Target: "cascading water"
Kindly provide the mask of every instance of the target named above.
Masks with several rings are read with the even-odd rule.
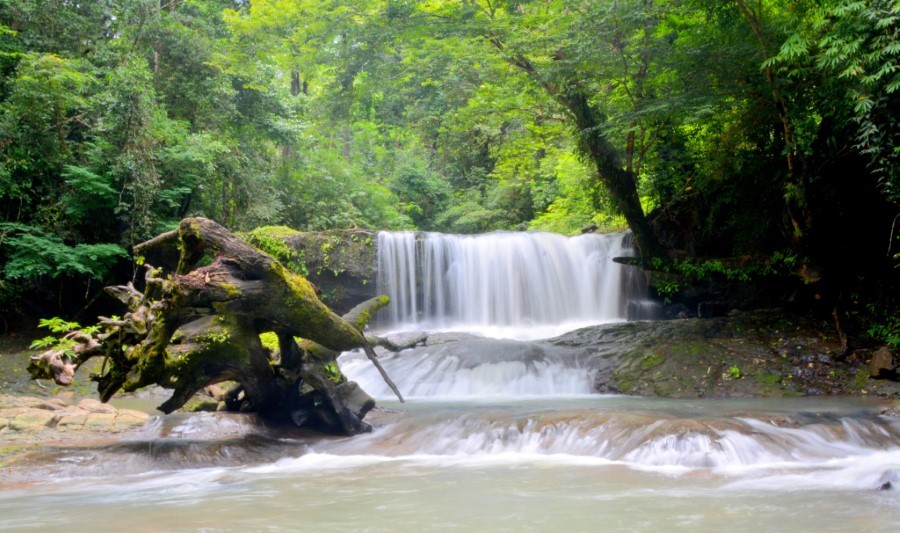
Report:
[[[378,292],[391,296],[391,304],[381,316],[384,327],[457,328],[501,327],[526,328],[557,325],[571,322],[590,323],[608,322],[624,318],[623,266],[611,261],[614,256],[630,255],[630,247],[624,246],[625,234],[566,237],[557,234],[500,232],[480,235],[448,235],[435,233],[381,232],[378,236]]]
[[[558,395],[583,395],[592,393],[594,370],[563,350],[527,342],[556,335],[587,325],[623,320],[626,298],[643,287],[627,271],[640,270],[613,262],[613,257],[633,255],[629,234],[565,236],[547,233],[499,232],[481,235],[448,235],[436,233],[382,232],[378,236],[378,292],[390,296],[391,304],[381,313],[379,326],[387,330],[455,330],[487,337],[437,345],[382,356],[382,362],[404,394],[414,397],[468,397]],[[381,380],[366,360],[348,354],[340,360],[343,370],[374,396],[384,398]]]
[[[364,355],[350,352],[339,357],[342,371],[385,405],[367,417],[376,430],[347,440],[281,433],[257,426],[243,417],[218,413],[172,415],[121,442],[95,448],[54,444],[35,457],[0,466],[0,530],[72,531],[73,525],[118,531],[143,523],[155,530],[295,530],[299,527],[325,531],[469,530],[474,531],[657,531],[897,531],[900,526],[900,499],[895,491],[875,489],[900,485],[900,418],[875,415],[876,406],[868,399],[674,400],[591,394],[597,373],[611,371],[607,357],[619,348],[602,351],[597,343],[579,344],[583,330],[553,339],[534,340],[561,323],[615,321],[623,317],[622,267],[608,260],[629,250],[621,236],[562,237],[543,234],[495,234],[477,237],[398,233],[379,236],[381,283],[393,299],[386,317],[390,329],[458,326],[463,332],[385,333],[397,343],[404,337],[416,346],[396,353],[381,352],[382,364],[410,401],[399,405]],[[503,324],[518,340],[478,336]],[[636,324],[607,325],[626,337]]]

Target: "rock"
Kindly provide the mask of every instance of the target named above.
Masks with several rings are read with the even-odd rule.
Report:
[[[892,470],[886,470],[879,480],[879,490],[883,491],[888,490],[892,490],[894,485],[900,480],[900,476],[898,476],[897,472]]]
[[[217,401],[221,401],[225,398],[227,391],[223,388],[217,385],[210,385],[202,389],[206,394]]]
[[[428,334],[424,332],[401,332],[390,335],[386,337],[400,349],[407,349],[419,345],[424,345],[428,339]]]
[[[309,281],[321,289],[323,301],[339,314],[343,314],[360,302],[376,296],[376,257],[375,242],[378,236],[373,232],[362,230],[325,230],[327,231],[305,233],[293,232],[280,237],[295,253],[299,261],[304,264]]]
[[[880,379],[889,378],[896,375],[894,371],[893,356],[888,348],[884,346],[873,353],[868,363],[869,371],[872,378]]]
[[[660,303],[650,300],[629,300],[626,304],[626,317],[627,321],[656,320],[662,316],[662,307]]]
[[[44,410],[30,410],[14,417],[9,423],[10,430],[19,431],[31,431],[44,428],[50,426],[57,416],[52,412]]]
[[[55,427],[60,430],[75,430],[83,428],[88,415],[86,412],[73,410],[60,416]]]
[[[116,416],[114,413],[93,412],[87,415],[84,425],[84,429],[91,430],[112,429],[115,424]]]
[[[715,301],[705,301],[698,304],[697,313],[697,318],[712,318],[722,316],[726,313],[726,307],[723,303]]]
[[[8,408],[0,409],[0,418],[5,419],[10,419],[18,415],[27,411],[29,409],[26,407],[14,407]]]
[[[677,303],[664,306],[662,309],[662,317],[667,320],[691,318],[691,313],[685,304]]]
[[[101,413],[112,414],[116,413],[116,409],[110,405],[102,403],[98,400],[91,398],[85,398],[78,403],[77,407],[83,410],[93,413]]]
[[[116,415],[114,424],[117,429],[129,429],[142,426],[151,418],[148,414],[134,410],[122,409]]]
[[[342,398],[347,406],[355,415],[361,419],[376,405],[375,400],[370,396],[355,382],[350,381],[340,384],[337,388],[337,395]]]

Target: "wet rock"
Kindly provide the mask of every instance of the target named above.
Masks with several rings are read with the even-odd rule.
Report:
[[[407,349],[419,345],[424,345],[428,339],[428,334],[424,332],[403,332],[390,335],[386,337],[400,349]]]
[[[458,332],[439,332],[435,333],[431,333],[425,341],[425,346],[434,346],[462,340],[474,339],[481,338],[477,335],[474,335],[470,333]]]
[[[671,304],[663,307],[662,312],[662,317],[667,320],[691,318],[691,314],[690,310],[684,304],[679,303],[675,304]]]
[[[9,428],[15,431],[32,431],[50,426],[56,417],[53,412],[44,410],[30,410],[14,417],[9,423]]]
[[[722,316],[726,313],[726,307],[722,302],[714,301],[705,301],[698,304],[697,313],[697,318],[712,318]]]
[[[900,475],[898,475],[896,471],[892,470],[888,470],[883,474],[879,480],[879,490],[883,491],[888,490],[892,490],[896,484],[900,481]]]
[[[341,384],[335,389],[338,395],[352,412],[360,419],[364,418],[367,413],[376,406],[376,401],[370,396],[355,382],[350,381]]]
[[[660,318],[662,314],[662,307],[660,303],[650,300],[629,300],[626,304],[626,319],[629,321],[656,320]]]

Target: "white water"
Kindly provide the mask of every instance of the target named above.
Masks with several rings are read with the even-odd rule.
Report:
[[[592,394],[596,369],[589,366],[584,354],[545,344],[517,340],[482,338],[465,338],[406,350],[397,354],[385,352],[380,355],[380,362],[405,397],[416,399],[485,399],[498,398],[578,396]],[[395,397],[376,369],[361,352],[351,352],[341,356],[339,363],[344,373],[376,399],[388,399]]]
[[[900,467],[900,422],[871,414],[875,405],[866,402],[807,400],[775,401],[672,401],[617,397],[417,402],[372,415],[375,432],[350,439],[318,439],[274,434],[233,415],[171,416],[128,442],[101,449],[47,448],[41,464],[0,469],[0,531],[260,531],[673,531],[896,531],[900,525],[900,494],[876,489]]]
[[[443,334],[429,336],[430,345],[381,356],[384,366],[410,401],[399,405],[363,355],[348,353],[339,358],[343,371],[387,407],[367,416],[375,431],[349,439],[276,432],[257,425],[248,416],[220,414],[166,416],[124,442],[79,447],[48,443],[34,451],[33,457],[0,467],[0,530],[5,531],[549,531],[815,531],[900,531],[900,492],[876,490],[887,480],[900,488],[900,419],[877,416],[878,402],[851,399],[715,400],[660,400],[590,394],[598,360],[557,344]],[[578,321],[607,321],[621,317],[621,294],[608,282],[579,279],[577,288],[593,282],[590,292],[568,288],[574,265],[588,265],[598,277],[611,276],[617,267],[595,258],[617,255],[615,239],[570,239],[591,252],[554,262],[567,267],[551,275],[535,266],[545,260],[521,255],[506,274],[497,274],[501,262],[483,263],[472,256],[440,275],[435,267],[423,279],[391,275],[399,307],[393,323],[422,321],[445,327],[466,321],[467,329],[529,339]],[[447,248],[460,259],[466,246],[516,250],[533,246],[510,234],[496,234],[485,239],[439,236],[430,252],[436,265],[449,265]],[[485,288],[452,276],[458,271],[480,273],[507,288],[466,307],[459,293],[480,297]],[[394,234],[393,268],[415,271],[414,240]],[[553,292],[530,287],[543,277],[556,281]],[[515,272],[534,269],[542,274],[526,277]],[[542,302],[545,311],[522,302]],[[562,246],[555,237],[538,236]]]
[[[436,233],[382,232],[378,236],[378,293],[391,296],[391,305],[382,312],[382,326],[388,329],[449,329],[497,332],[497,328],[504,328],[502,334],[519,337],[528,330],[537,328],[547,337],[560,332],[560,325],[576,326],[624,319],[624,302],[622,276],[624,267],[612,261],[612,257],[631,254],[623,245],[625,234],[566,237],[557,234],[500,232],[478,235],[449,235]]]

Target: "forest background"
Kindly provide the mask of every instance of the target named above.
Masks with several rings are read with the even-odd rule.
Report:
[[[601,231],[633,229],[646,267],[690,277],[783,274],[803,280],[824,316],[847,317],[861,331],[889,344],[900,345],[898,206],[900,187],[897,176],[900,2],[887,0],[586,0],[580,1],[418,0],[0,0],[0,300],[4,332],[38,316],[87,314],[101,286],[133,277],[138,266],[130,248],[191,215],[207,216],[238,232],[275,224],[308,231],[333,228],[416,229],[461,233],[531,229],[573,233],[591,224]]]

